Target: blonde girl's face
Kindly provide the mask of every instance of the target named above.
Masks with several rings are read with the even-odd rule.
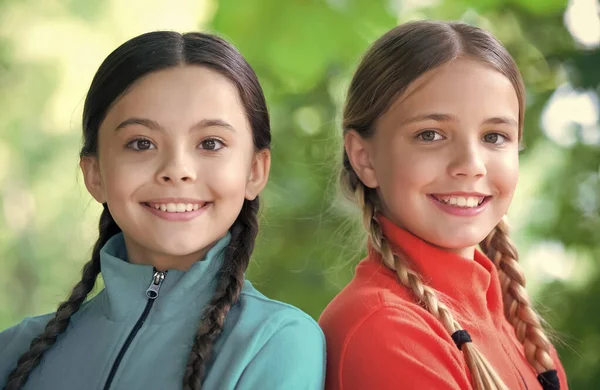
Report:
[[[114,219],[123,231],[130,262],[151,264],[160,269],[186,269],[201,258],[215,242],[225,235],[237,218],[245,199],[254,199],[263,188],[268,177],[270,158],[269,151],[255,151],[252,132],[236,88],[228,79],[213,70],[197,66],[182,66],[152,73],[137,81],[110,109],[99,130],[98,157],[83,158],[81,164],[87,188],[97,201],[107,204]]]
[[[519,122],[519,103],[514,87],[506,77],[483,63],[468,59],[458,59],[425,74],[412,83],[407,90],[376,123],[374,136],[365,140],[350,130],[345,137],[345,147],[354,168],[364,184],[376,189],[383,205],[382,213],[401,227],[434,245],[468,258],[473,258],[474,247],[486,237],[507,212],[518,181]]]

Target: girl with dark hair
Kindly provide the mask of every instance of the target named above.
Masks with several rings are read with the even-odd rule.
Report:
[[[234,47],[216,36],[199,33],[151,32],[129,40],[108,56],[94,77],[84,105],[83,122],[84,136],[80,164],[88,191],[104,207],[99,224],[99,236],[89,262],[83,268],[82,279],[54,314],[25,319],[22,323],[0,333],[0,382],[6,390],[25,389],[322,389],[324,378],[324,338],[317,324],[309,316],[294,307],[268,299],[244,279],[258,230],[259,194],[267,182],[270,165],[270,123],[264,96],[254,71]],[[106,287],[96,296],[84,303],[101,272]]]
[[[369,241],[367,258],[358,265],[354,278],[327,307],[319,320],[327,339],[328,358],[326,388],[331,390],[374,389],[567,389],[567,382],[563,368],[530,302],[516,249],[510,239],[505,217],[517,183],[519,145],[522,138],[525,97],[523,82],[514,61],[502,44],[486,31],[461,23],[421,21],[398,26],[376,41],[367,52],[351,80],[343,117],[344,147],[341,186],[347,196],[359,205]]]

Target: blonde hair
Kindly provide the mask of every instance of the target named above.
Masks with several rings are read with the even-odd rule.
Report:
[[[464,24],[433,21],[421,21],[406,24],[393,29],[374,43],[364,56],[354,76],[349,89],[343,120],[344,133],[353,130],[366,139],[374,135],[374,123],[416,78],[428,71],[462,56],[472,57],[490,65],[509,79],[515,88],[520,105],[519,124],[519,138],[521,138],[524,109],[524,86],[516,64],[503,46],[489,33],[481,29]],[[482,250],[493,262],[497,268],[503,295],[505,316],[515,329],[515,334],[524,347],[525,356],[537,373],[541,374],[554,369],[554,363],[550,355],[550,343],[541,325],[540,318],[531,305],[525,286],[525,277],[519,264],[517,251],[509,238],[507,222],[502,220],[480,244]],[[462,329],[449,307],[440,300],[437,291],[423,283],[419,275],[408,267],[405,255],[393,251],[382,230],[376,216],[380,209],[378,196],[374,190],[364,186],[350,164],[348,155],[344,152],[340,181],[342,191],[361,208],[363,225],[368,233],[371,246],[380,254],[385,265],[396,272],[400,283],[411,290],[419,304],[438,319],[450,335]],[[464,355],[475,389],[507,389],[499,375],[478,349],[475,343],[467,342],[460,348]]]

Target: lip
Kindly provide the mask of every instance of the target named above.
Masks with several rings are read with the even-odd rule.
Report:
[[[154,200],[154,201],[140,203],[144,208],[146,210],[160,218],[169,221],[189,221],[196,218],[204,213],[212,204],[212,202],[189,201],[192,199],[187,199],[184,203],[184,198],[167,198],[171,201],[164,201],[167,199],[162,199],[159,201]],[[150,203],[182,203],[201,204],[201,206],[196,210],[182,212],[169,212],[160,210],[150,206]]]
[[[490,196],[490,195],[477,192],[451,192],[447,193],[433,193],[429,195],[431,195],[439,197],[448,196],[453,196],[474,197],[486,197]]]
[[[475,216],[479,214],[485,210],[490,202],[492,196],[487,196],[482,194],[472,195],[476,193],[468,193],[471,195],[463,195],[466,193],[453,193],[453,195],[442,194],[434,194],[437,196],[460,196],[485,197],[482,203],[476,207],[471,208],[465,207],[460,207],[447,204],[439,201],[431,194],[427,196],[438,208],[447,213],[453,215],[458,216],[462,216],[466,217]]]
[[[201,205],[207,203],[206,201],[198,200],[200,199],[186,198],[175,197],[172,197],[168,198],[161,198],[153,199],[142,202],[141,203],[157,204],[178,203],[193,204],[197,204]]]

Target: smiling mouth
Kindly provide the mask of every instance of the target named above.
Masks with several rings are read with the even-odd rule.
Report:
[[[173,202],[166,203],[144,202],[143,201],[143,205],[154,209],[169,213],[183,213],[195,211],[205,207],[210,204],[209,202],[193,203],[171,203]]]
[[[447,196],[430,194],[429,196],[441,203],[450,206],[461,208],[476,208],[480,206],[485,202],[491,198],[491,196]]]

